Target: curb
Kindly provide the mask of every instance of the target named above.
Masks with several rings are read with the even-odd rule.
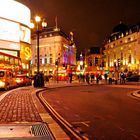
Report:
[[[139,100],[140,98],[140,90],[138,90],[130,94],[133,96],[138,98]]]

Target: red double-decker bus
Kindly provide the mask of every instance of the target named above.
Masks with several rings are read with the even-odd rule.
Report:
[[[22,70],[21,58],[14,56],[1,52],[0,53],[0,69],[9,70],[10,70],[16,74],[17,73],[21,70]]]

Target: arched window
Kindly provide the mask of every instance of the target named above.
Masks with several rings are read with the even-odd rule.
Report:
[[[131,53],[128,58],[128,63],[131,63]]]

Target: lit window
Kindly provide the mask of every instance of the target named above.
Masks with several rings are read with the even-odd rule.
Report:
[[[51,57],[50,60],[50,64],[54,63],[53,62]]]
[[[47,58],[45,58],[45,64],[47,64]]]
[[[4,55],[0,55],[0,60],[4,60]]]
[[[128,63],[131,63],[131,55],[129,55],[128,59]]]
[[[5,56],[5,61],[8,61],[9,63],[10,58],[7,56]]]
[[[37,63],[37,59],[35,59],[35,63]]]
[[[44,64],[44,58],[42,58],[42,64]]]

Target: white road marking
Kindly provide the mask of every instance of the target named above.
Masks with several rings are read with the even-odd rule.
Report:
[[[87,127],[91,127],[89,126],[90,122],[91,121],[83,121],[79,122],[72,122],[72,124],[82,124],[86,126]]]

